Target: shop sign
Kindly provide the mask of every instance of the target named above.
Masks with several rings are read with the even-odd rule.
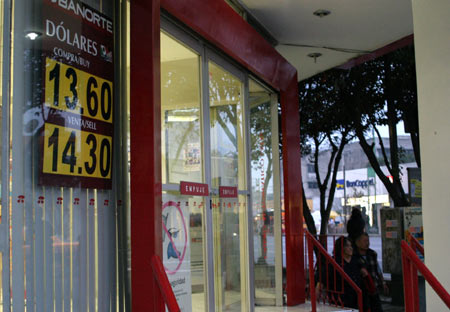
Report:
[[[224,198],[237,198],[238,196],[238,191],[237,187],[221,186],[219,188],[219,197]]]
[[[209,195],[208,184],[199,183],[182,181],[180,183],[180,193],[181,195],[202,196],[207,196]]]
[[[370,178],[366,180],[364,180],[344,181],[344,179],[340,179],[336,180],[336,189],[340,190],[341,188],[342,190],[344,189],[344,185],[349,188],[351,187],[355,187],[368,188],[366,187],[375,185],[375,181],[374,178]]]
[[[43,83],[42,102],[42,113],[44,122],[41,140],[40,184],[55,186],[75,186],[89,188],[111,189],[113,156],[113,140],[114,74],[113,51],[114,37],[112,20],[103,14],[83,3],[75,0],[43,0],[43,23],[44,33],[42,39],[42,79]]]

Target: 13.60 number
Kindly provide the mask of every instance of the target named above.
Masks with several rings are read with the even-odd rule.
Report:
[[[53,107],[61,110],[65,110],[108,122],[112,122],[112,83],[109,81],[61,63],[47,57],[46,64],[47,71],[46,74],[45,102]]]

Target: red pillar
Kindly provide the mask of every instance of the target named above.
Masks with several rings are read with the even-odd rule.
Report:
[[[132,311],[164,311],[163,300],[158,286],[152,272],[151,259],[154,254],[162,257],[161,201],[162,197],[161,168],[160,103],[160,0],[132,0],[130,4],[131,67],[130,72],[130,101],[131,163],[131,245],[132,255],[131,271]]]
[[[282,130],[283,160],[284,195],[285,217],[286,241],[286,268],[287,272],[286,281],[287,305],[290,306],[299,304],[305,302],[304,250],[303,231],[301,180],[301,161],[299,127],[300,129],[299,106],[297,76],[296,73],[287,87],[281,93]]]

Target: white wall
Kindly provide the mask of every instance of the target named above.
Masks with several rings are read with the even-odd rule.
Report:
[[[417,0],[412,0],[415,40],[419,109],[419,120],[422,164],[423,198],[423,215],[426,264],[449,292],[450,290],[450,246],[449,242],[450,234],[450,190],[448,184],[448,179],[450,175],[450,55],[450,0],[435,0],[431,1]],[[447,311],[447,309],[431,291],[427,288],[427,311]]]

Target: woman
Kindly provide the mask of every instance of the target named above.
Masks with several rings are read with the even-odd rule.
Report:
[[[361,268],[357,260],[353,255],[353,249],[351,241],[347,238],[342,236],[335,242],[334,253],[334,257],[337,263],[342,266],[345,272],[361,290],[363,286],[363,275],[367,274],[366,270]],[[344,288],[343,295],[341,295],[341,301],[345,307],[354,308],[358,309],[358,297],[356,291],[344,280]],[[342,289],[342,280],[340,274],[336,273],[336,290],[339,291]],[[364,311],[368,311],[366,305],[367,300],[363,300],[364,307]]]

